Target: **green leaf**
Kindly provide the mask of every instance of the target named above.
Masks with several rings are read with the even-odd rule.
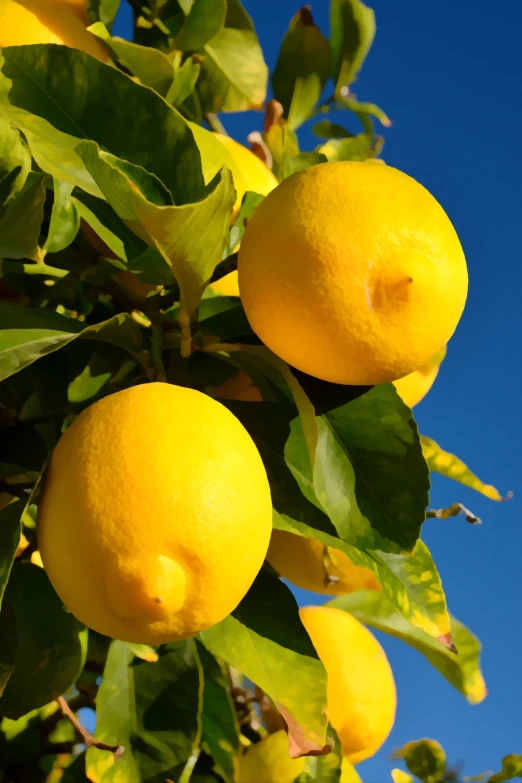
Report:
[[[341,88],[352,83],[369,51],[374,38],[376,29],[374,12],[359,0],[330,0],[330,16],[333,77],[336,85],[336,93],[340,92]]]
[[[200,638],[209,651],[244,674],[267,694],[285,719],[289,732],[290,754],[296,757],[314,750],[320,752],[325,748],[326,726],[326,673],[299,618],[297,605],[290,591],[278,580],[263,569],[259,574],[250,590],[234,612],[220,623],[201,633]]]
[[[164,97],[167,93],[172,83],[175,74],[173,64],[164,53],[153,47],[144,46],[130,42],[118,37],[111,37],[103,24],[99,22],[91,26],[90,31],[99,37],[120,64],[138,78],[143,85],[151,88]]]
[[[273,173],[280,182],[291,173],[291,166],[287,162],[296,158],[299,154],[299,147],[297,137],[294,131],[287,125],[281,126],[274,123],[265,135],[265,140],[273,160]]]
[[[265,100],[268,71],[251,19],[242,6],[239,0],[228,0],[225,24],[219,31],[199,52],[204,58],[197,85],[197,89],[203,113],[236,112],[260,108]]]
[[[35,135],[47,144],[47,157],[53,161],[61,153],[56,147],[62,146],[70,157],[71,152],[70,137],[93,140],[110,153],[146,169],[160,179],[171,193],[176,204],[190,203],[203,196],[204,186],[198,150],[188,125],[178,112],[153,91],[136,83],[114,68],[104,64],[84,53],[67,47],[48,44],[5,48],[3,52],[3,77],[0,81],[0,113],[24,131],[29,130],[28,142],[37,161],[45,170],[33,144]],[[54,176],[83,187],[72,175],[62,176],[51,171]],[[60,133],[49,139],[49,124]],[[79,169],[78,157],[73,155],[73,162]],[[118,106],[117,120],[114,114],[115,102]]]
[[[236,776],[236,760],[240,747],[239,736],[240,732],[235,709],[230,694],[229,683],[221,665],[200,642],[196,642],[198,655],[202,668],[204,680],[202,716],[202,730],[201,741],[206,751],[213,759],[215,768],[226,783],[234,783]]]
[[[448,648],[419,628],[414,626],[401,616],[382,593],[360,591],[352,594],[335,598],[329,605],[348,612],[365,624],[398,638],[412,646],[425,656],[430,663],[458,690],[473,704],[482,702],[487,693],[480,666],[480,656],[481,646],[478,640],[467,628],[454,618],[450,617],[451,633],[459,654],[452,653]]]
[[[18,194],[24,184],[31,167],[31,158],[28,148],[22,139],[18,130],[12,127],[7,120],[0,118],[0,207]]]
[[[325,119],[316,123],[312,128],[312,132],[316,137],[326,139],[338,138],[339,139],[354,137],[352,133],[342,126],[329,120]]]
[[[0,508],[0,606],[2,605],[2,601],[9,578],[14,559],[15,554],[19,544],[21,532],[20,520],[26,504],[24,499],[10,501],[4,508]]]
[[[288,121],[290,127],[296,129],[309,118],[322,92],[324,86],[330,75],[331,65],[331,52],[329,43],[314,22],[309,6],[304,6],[295,15],[283,40],[274,72],[272,76],[272,85],[275,99],[283,105],[284,116]]]
[[[504,781],[508,781],[513,779],[522,777],[522,755],[510,754],[502,758],[502,770],[488,778],[488,783],[504,783]]]
[[[315,151],[305,152],[293,157],[287,158],[285,162],[284,169],[285,178],[298,171],[303,170],[313,165],[327,162],[327,157],[322,153]]]
[[[94,783],[142,780],[159,783],[170,777],[177,780],[199,740],[200,732],[200,701],[201,691],[200,672],[193,639],[166,645],[160,648],[158,661],[151,663],[133,659],[132,647],[122,642],[116,641],[112,643],[96,700],[97,713],[96,740],[125,750],[115,753],[91,747],[86,755],[86,773]]]
[[[311,457],[313,466],[302,461],[301,471],[313,482],[317,498],[334,525],[341,539],[364,550],[373,549],[385,552],[411,552],[419,536],[429,498],[429,473],[423,457],[416,425],[409,410],[400,399],[391,384],[375,386],[365,394],[317,418],[317,444]],[[296,420],[286,450],[295,453],[294,460],[303,459],[307,423],[301,414],[302,426]]]
[[[421,740],[409,742],[398,750],[394,751],[393,758],[403,758],[409,771],[424,783],[439,783],[444,780],[446,769],[446,755],[442,747],[437,741],[430,739],[421,739]]]
[[[204,200],[194,204],[179,206],[159,206],[146,199],[145,194],[133,187],[127,173],[111,156],[99,151],[93,143],[83,142],[79,147],[79,153],[109,202],[121,218],[130,222],[134,230],[137,223],[150,242],[172,268],[180,289],[180,310],[190,317],[196,308],[215,267],[221,258],[226,241],[235,197],[231,173],[225,168],[211,185],[211,191]]]
[[[44,214],[43,210],[46,197],[45,175],[30,172],[20,193],[12,200],[0,219],[0,257],[17,259],[26,258],[36,260],[40,258],[39,245],[40,232]]]
[[[331,162],[346,160],[364,161],[371,157],[373,153],[372,146],[372,140],[367,134],[360,134],[354,137],[338,139],[330,139],[318,148],[321,153]]]
[[[0,308],[0,380],[7,378],[35,361],[42,356],[57,350],[76,338],[99,340],[117,345],[124,349],[145,366],[147,361],[147,355],[143,350],[141,334],[138,326],[128,313],[121,313],[104,322],[86,327],[80,322],[48,310],[18,306],[14,307],[3,304]]]
[[[0,701],[0,712],[11,718],[19,718],[27,712],[50,702],[65,692],[76,679],[83,667],[87,648],[87,630],[63,606],[51,585],[43,569],[30,563],[15,563],[6,593],[6,598],[15,616],[19,644],[14,668]]]
[[[101,198],[96,198],[84,192],[76,191],[78,197],[73,197],[72,201],[81,219],[87,223],[109,248],[116,257],[125,261],[131,260],[149,249],[146,243],[127,227],[106,201]]]
[[[174,46],[177,50],[186,51],[194,51],[202,47],[218,34],[225,21],[227,6],[226,0],[193,0],[191,7],[174,41]]]
[[[68,247],[74,240],[78,232],[80,223],[80,219],[71,196],[73,185],[53,179],[54,194],[54,198],[49,229],[47,239],[44,246],[44,250],[49,253],[56,253]]]
[[[452,479],[479,492],[492,500],[499,501],[506,499],[500,495],[499,491],[492,485],[483,483],[459,458],[441,448],[436,442],[429,438],[421,435],[420,437],[423,453],[429,468],[433,471]]]
[[[374,117],[377,119],[386,127],[391,127],[391,121],[383,110],[375,104],[366,102],[360,102],[353,96],[343,94],[338,100],[336,104],[336,108],[345,108],[353,112],[358,116],[367,132],[373,128],[368,123],[368,117]]]
[[[99,21],[108,26],[112,24],[119,8],[121,0],[87,0],[87,13],[89,20],[94,22]]]
[[[200,73],[201,64],[200,66],[199,56],[195,55],[193,57],[189,57],[177,71],[174,80],[171,85],[166,96],[166,101],[173,106],[177,107],[183,103],[193,91]]]
[[[15,617],[9,605],[6,602],[2,607],[0,614],[0,698],[3,693],[14,668],[18,644],[18,640]]]
[[[295,449],[287,450],[286,445],[296,413],[294,407],[266,402],[262,404],[226,400],[226,404],[247,429],[254,440],[262,458],[269,478],[274,508],[274,528],[320,540],[326,545],[343,551],[353,563],[371,570],[383,588],[383,592],[399,613],[412,623],[448,645],[449,619],[441,581],[428,549],[421,540],[417,541],[412,556],[397,555],[374,551],[365,552],[342,541],[333,525],[318,502],[310,477],[305,472],[310,470],[308,451],[303,442],[301,455]]]
[[[341,745],[335,730],[329,725],[327,731],[328,740],[332,742],[332,752],[326,755],[318,756],[310,756],[306,758],[305,769],[298,779],[298,783],[315,783],[319,781],[322,783],[342,783],[343,779],[342,772],[343,767],[346,767],[346,774],[350,770],[352,773],[351,777],[344,777],[345,783],[361,783],[356,771],[347,759],[343,759]]]

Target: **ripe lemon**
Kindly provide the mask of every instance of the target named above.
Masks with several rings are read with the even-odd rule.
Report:
[[[317,539],[307,538],[280,530],[273,530],[267,555],[267,559],[281,577],[285,578],[298,587],[322,594],[341,595],[365,589],[379,591],[381,587],[369,569],[355,565],[345,553],[325,545]]]
[[[214,134],[230,155],[233,164],[231,168],[237,193],[237,198],[234,209],[234,216],[240,208],[245,192],[252,191],[265,196],[278,185],[278,181],[270,169],[254,153],[230,137],[220,134]],[[228,296],[239,296],[238,273],[234,271],[212,284],[211,288],[215,291]]]
[[[87,0],[0,0],[0,47],[45,43],[63,44],[69,47],[86,51],[101,60],[108,60],[107,52],[97,38],[87,30],[88,22],[86,14]]]
[[[467,273],[464,255],[455,230],[439,203],[417,181],[390,166],[373,166],[363,162],[334,162],[316,165],[290,176],[259,205],[247,226],[239,252],[239,286],[243,305],[253,330],[273,352],[303,372],[331,382],[362,385],[395,381],[420,367],[452,336],[464,308],[467,291]]]
[[[243,371],[240,371],[228,379],[220,386],[212,389],[213,396],[223,399],[249,401],[253,401],[258,402],[263,400],[262,396],[258,388],[247,374]]]
[[[289,754],[288,743],[288,736],[283,729],[269,735],[256,744],[252,744],[239,759],[239,766],[238,783],[292,783],[305,770],[305,758],[292,759]]]
[[[100,400],[85,410],[64,434],[53,453],[39,508],[37,528],[39,550],[48,576],[64,604],[79,620],[102,634],[130,642],[154,644],[185,638],[220,621],[237,606],[251,585],[264,560],[270,538],[272,511],[269,486],[260,455],[245,428],[222,404],[197,391],[163,383],[150,383],[124,390]]]
[[[300,610],[301,619],[326,670],[328,677],[328,687],[327,691],[329,720],[339,737],[343,754],[352,764],[356,764],[374,755],[388,737],[394,723],[396,706],[396,693],[393,675],[384,651],[370,631],[351,615],[335,608],[312,606]]]
[[[405,404],[412,408],[420,402],[426,395],[431,388],[438,374],[442,362],[445,357],[446,348],[436,353],[427,363],[417,370],[401,379],[394,381],[394,384],[399,395]]]

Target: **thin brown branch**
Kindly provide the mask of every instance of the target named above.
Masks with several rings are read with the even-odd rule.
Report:
[[[94,747],[100,750],[104,750],[112,752],[119,758],[125,751],[125,747],[122,745],[117,746],[104,743],[95,739],[81,723],[63,696],[59,696],[57,701],[63,716],[68,719],[87,748]]]

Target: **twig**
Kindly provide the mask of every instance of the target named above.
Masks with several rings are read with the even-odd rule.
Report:
[[[426,517],[429,518],[446,519],[463,514],[465,517],[467,522],[474,525],[481,524],[481,519],[479,518],[466,508],[460,503],[456,503],[447,508],[441,509],[431,509],[426,512]]]
[[[56,700],[58,704],[63,716],[68,719],[87,748],[94,747],[100,750],[105,750],[114,753],[116,757],[122,756],[126,748],[122,745],[117,746],[104,743],[95,739],[80,722],[63,696],[61,696]]]
[[[215,343],[209,343],[199,349],[203,351],[211,353],[216,352],[228,352],[228,353],[241,351],[244,347],[238,343],[221,343],[217,342]]]

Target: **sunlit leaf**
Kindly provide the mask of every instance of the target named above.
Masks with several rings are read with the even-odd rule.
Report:
[[[374,12],[359,0],[330,0],[331,41],[333,62],[333,73],[337,93],[344,86],[348,85],[353,81],[369,51],[374,38],[376,29]]]
[[[87,648],[87,629],[67,611],[54,591],[43,569],[30,563],[17,563],[13,567],[5,597],[14,613],[19,644],[14,668],[0,700],[0,711],[10,718],[17,718],[29,711],[48,703],[65,692],[76,679],[83,667]]]
[[[17,194],[23,186],[31,167],[31,160],[28,148],[22,139],[18,130],[12,127],[7,120],[0,118],[0,215],[2,206]]]
[[[227,6],[226,0],[194,0],[176,37],[174,43],[175,48],[182,51],[194,51],[203,46],[218,34],[225,21]]]
[[[330,139],[318,148],[321,153],[331,162],[346,160],[364,161],[371,157],[372,153],[372,146],[371,139],[365,134],[360,134],[354,137],[346,138]]]
[[[193,91],[200,73],[201,64],[197,56],[189,57],[177,71],[173,81],[166,95],[166,101],[170,104],[176,107],[183,103]]]
[[[352,594],[335,598],[330,605],[348,612],[365,624],[396,637],[409,644],[423,654],[434,667],[473,704],[481,702],[485,697],[487,692],[480,667],[480,656],[481,646],[478,640],[467,628],[454,618],[450,619],[452,637],[458,651],[457,655],[424,631],[410,623],[398,613],[383,594],[367,591],[360,591]]]
[[[502,760],[502,770],[494,774],[488,778],[488,783],[504,783],[504,781],[508,781],[513,779],[522,777],[522,755],[512,754],[505,756]]]
[[[47,239],[44,246],[44,250],[49,253],[54,253],[64,249],[70,245],[74,240],[79,229],[80,219],[71,195],[73,188],[71,184],[54,179],[53,183],[54,191],[54,198],[50,224]]]
[[[223,621],[200,634],[203,644],[216,656],[243,673],[267,694],[282,714],[288,726],[291,756],[295,757],[314,750],[320,752],[325,748],[326,734],[326,673],[299,618],[296,602],[289,590],[278,580],[263,569],[248,593],[235,611]]]
[[[334,526],[319,504],[310,477],[306,475],[306,466],[309,459],[307,447],[302,440],[300,451],[287,449],[287,443],[297,411],[291,406],[265,402],[261,407],[258,403],[228,401],[224,402],[240,420],[252,436],[263,460],[269,478],[275,512],[273,525],[278,529],[318,539],[328,546],[341,550],[357,565],[368,568],[374,573],[386,596],[401,615],[414,625],[426,631],[430,636],[445,638],[450,631],[447,607],[441,580],[429,551],[421,540],[417,541],[412,555],[387,554],[379,551],[363,551],[341,540]],[[429,579],[425,576],[421,579],[421,574],[429,574]]]
[[[172,194],[177,204],[189,203],[202,197],[204,184],[199,163],[199,152],[186,121],[155,92],[134,82],[122,73],[84,53],[64,46],[48,44],[3,48],[3,75],[0,79],[0,114],[29,134],[28,143],[43,169],[48,158],[55,166],[61,151],[48,145],[64,146],[67,155],[71,154],[70,138],[93,140],[110,153],[146,169],[160,179]],[[47,147],[45,160],[40,160],[32,141],[32,135],[42,140]],[[81,186],[73,172],[61,177],[51,170],[52,175]],[[49,124],[63,135],[49,139]],[[77,168],[82,169],[77,156],[73,155]],[[118,106],[118,114],[114,114],[115,102]]]
[[[272,76],[272,83],[275,99],[281,103],[284,109],[284,115],[291,128],[297,128],[308,119],[321,95],[324,86],[330,75],[331,67],[331,54],[329,42],[315,24],[309,6],[304,6],[295,15],[283,40],[275,69]]]
[[[483,483],[459,458],[441,448],[436,442],[429,438],[421,435],[421,442],[423,453],[430,470],[441,474],[475,490],[480,493],[493,500],[499,501],[504,499],[493,485]]]
[[[265,99],[268,72],[252,21],[242,6],[240,0],[228,0],[225,24],[213,38],[209,40],[199,52],[204,58],[201,67],[201,73],[197,83],[197,88],[203,112],[234,112],[260,108]]]
[[[444,780],[446,768],[446,755],[442,747],[437,741],[430,739],[421,739],[421,740],[409,742],[402,747],[394,752],[393,757],[403,759],[409,771],[424,783],[439,783]]]

